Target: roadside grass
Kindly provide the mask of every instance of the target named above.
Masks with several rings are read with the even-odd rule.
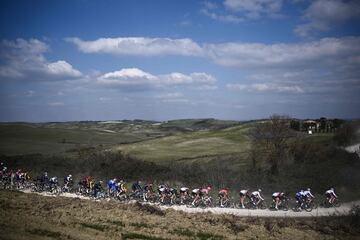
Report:
[[[162,216],[149,212],[132,204],[120,204],[113,202],[99,202],[61,197],[46,197],[34,194],[28,194],[9,191],[0,191],[0,211],[1,215],[0,222],[0,239],[82,239],[86,240],[97,239],[221,239],[334,239],[357,239],[360,235],[358,210],[354,209],[354,214],[347,217],[328,217],[304,219],[278,218],[238,217],[230,215],[214,215],[210,213],[193,214],[167,209]]]

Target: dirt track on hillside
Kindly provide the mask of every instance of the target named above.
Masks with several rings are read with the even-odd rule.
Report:
[[[209,212],[215,214],[229,214],[237,216],[248,217],[282,217],[280,218],[289,217],[294,218],[315,217],[330,216],[335,215],[339,216],[344,215],[348,215],[351,209],[355,205],[360,205],[360,201],[355,201],[353,202],[343,203],[340,207],[336,208],[324,208],[320,207],[315,209],[311,212],[301,211],[303,212],[295,212],[291,210],[287,211],[274,211],[267,209],[263,210],[257,209],[252,210],[248,209],[221,208],[218,207],[202,209],[203,208],[193,208],[185,206],[159,206],[162,210],[169,209],[173,209],[179,211],[183,211],[189,213],[204,213]],[[60,197],[77,198],[88,200],[92,200],[90,198],[70,193],[63,193]],[[52,197],[58,197],[48,193],[35,193],[43,196]],[[24,190],[21,192],[28,193],[32,193],[28,190]]]

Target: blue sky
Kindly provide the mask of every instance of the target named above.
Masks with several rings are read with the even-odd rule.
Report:
[[[62,121],[77,120],[142,119],[163,120],[183,118],[209,118],[245,120],[267,117],[274,113],[300,118],[334,117],[345,118],[360,118],[360,2],[355,0],[229,0],[207,1],[39,1],[0,1],[0,121]]]

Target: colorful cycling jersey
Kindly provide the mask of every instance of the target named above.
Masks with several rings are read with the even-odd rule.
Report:
[[[108,188],[109,189],[113,189],[114,185],[115,185],[115,181],[112,179],[110,179],[107,184]]]
[[[200,193],[207,195],[209,194],[210,189],[208,188],[204,188],[200,190]]]
[[[303,190],[300,191],[295,194],[295,198],[298,199],[302,199],[306,198],[306,195],[305,195]]]
[[[261,196],[259,191],[255,191],[253,192],[252,192],[251,196],[258,198],[261,198],[259,199],[264,200]]]
[[[220,195],[228,195],[228,190],[226,189],[221,189],[219,192]]]

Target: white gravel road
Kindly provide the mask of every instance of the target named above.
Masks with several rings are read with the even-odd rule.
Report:
[[[295,212],[291,210],[287,211],[272,211],[268,209],[263,210],[255,209],[257,210],[244,209],[222,208],[214,207],[216,208],[208,208],[204,209],[200,208],[191,208],[183,205],[181,206],[159,206],[160,208],[165,210],[170,208],[175,210],[182,211],[190,213],[205,213],[207,212],[215,214],[229,214],[237,216],[248,217],[289,217],[293,218],[314,217],[328,216],[337,215],[345,215],[349,214],[350,209],[355,205],[360,205],[360,201],[355,201],[353,202],[343,203],[340,207],[336,208],[320,208],[315,209],[311,212],[301,211],[303,212]],[[76,198],[82,199],[91,200],[90,198],[70,193],[64,193],[60,195],[63,197]],[[47,193],[35,193],[44,196],[55,197],[57,196]],[[32,192],[28,190],[24,190],[21,192],[28,193]]]

